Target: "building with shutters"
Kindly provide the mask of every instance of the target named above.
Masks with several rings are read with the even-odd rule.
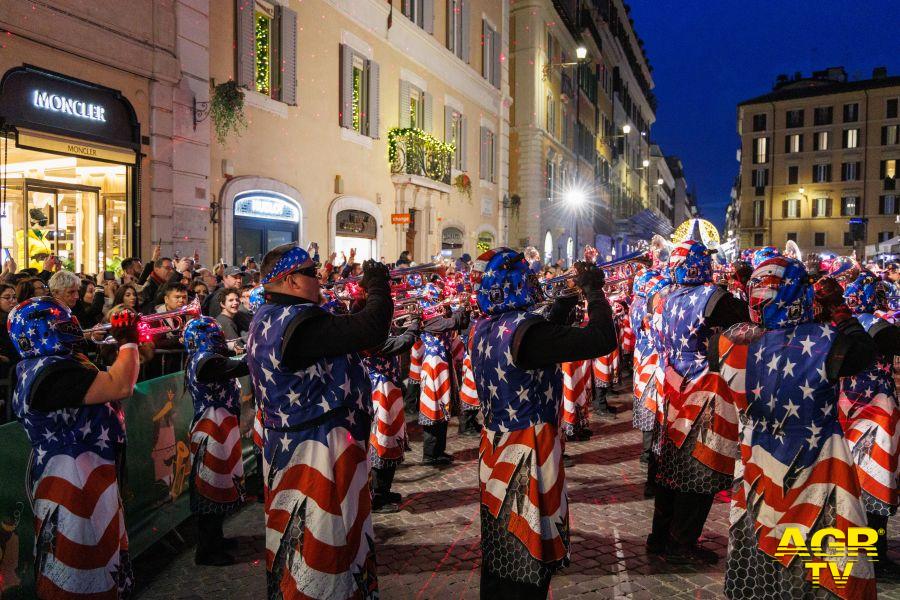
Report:
[[[72,270],[94,273],[116,268],[121,259],[132,255],[149,256],[152,243],[163,239],[163,253],[172,254],[176,238],[185,253],[204,246],[210,234],[208,214],[209,131],[207,122],[193,128],[192,101],[208,99],[208,36],[206,2],[133,0],[124,11],[119,0],[74,1],[60,0],[52,2],[0,2],[0,27],[5,31],[0,46],[0,168],[0,241],[19,266],[41,268],[44,257],[53,252]]]
[[[210,21],[211,77],[216,83],[233,79],[244,88],[246,129],[212,148],[211,174],[218,225],[211,247],[227,262],[237,262],[244,256],[262,254],[283,241],[318,242],[323,255],[355,249],[359,260],[371,257],[394,261],[402,250],[409,250],[415,261],[426,262],[439,253],[447,256],[472,255],[505,241],[504,199],[508,188],[508,89],[506,64],[508,0],[356,0],[352,2],[321,0],[218,0]]]
[[[520,0],[512,5],[510,28],[512,37],[510,82],[513,98],[510,170],[510,240],[514,245],[538,247],[547,263],[560,260],[570,265],[585,244],[593,244],[608,258],[631,250],[654,233],[671,231],[671,222],[651,203],[649,182],[650,128],[655,118],[655,100],[652,93],[653,82],[641,41],[634,29],[622,0]],[[587,51],[584,60],[577,57],[579,45]]]
[[[897,190],[897,169],[900,156],[900,77],[888,75],[884,68],[875,68],[870,79],[850,81],[842,66],[812,73],[811,77],[779,75],[772,92],[739,103],[737,126],[741,139],[740,178],[732,204],[739,246],[745,248],[771,244],[780,248],[791,238],[805,252],[849,254],[855,251],[861,256],[866,245],[874,245],[897,235],[900,228],[900,197]]]

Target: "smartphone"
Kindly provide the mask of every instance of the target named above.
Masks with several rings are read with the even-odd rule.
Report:
[[[115,280],[115,273],[112,271],[106,270],[108,271],[104,271],[103,280],[106,281],[111,281]]]
[[[12,259],[11,256],[11,254],[8,248],[4,248],[4,260],[7,261]]]

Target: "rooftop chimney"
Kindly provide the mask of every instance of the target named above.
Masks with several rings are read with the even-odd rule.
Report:
[[[779,74],[776,78],[775,84],[772,88],[776,90],[783,86],[789,82],[789,78],[787,74]]]
[[[872,79],[883,79],[887,77],[887,68],[884,66],[880,66],[874,68],[872,72]]]

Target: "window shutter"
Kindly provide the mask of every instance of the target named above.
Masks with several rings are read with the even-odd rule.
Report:
[[[368,105],[365,109],[368,117],[368,129],[369,137],[376,139],[380,139],[380,68],[379,64],[373,61],[367,61],[368,65]]]
[[[461,57],[464,62],[469,63],[470,61],[470,13],[469,0],[458,0],[460,9],[460,16],[461,38],[462,48]]]
[[[833,199],[829,197],[826,201],[826,217],[830,217],[832,216],[833,204]]]
[[[492,82],[494,86],[499,89],[501,85],[501,65],[500,61],[501,55],[501,37],[500,33],[496,31],[492,31],[492,41],[491,46],[493,54],[492,61]]]
[[[447,0],[446,25],[446,45],[450,52],[456,54],[457,50],[456,45],[456,26],[455,14],[458,7],[458,0]]]
[[[486,148],[487,144],[487,129],[484,127],[480,127],[480,145],[479,149],[480,159],[480,166],[479,175],[481,179],[485,180],[489,179],[487,156]]]
[[[825,177],[824,181],[828,182],[832,181],[832,166],[829,162],[829,164],[825,165]]]
[[[410,99],[410,83],[404,80],[400,80],[399,111],[399,125],[401,128],[405,128],[409,126]]]
[[[799,145],[798,148],[800,152],[803,152],[804,148],[804,138],[803,134],[799,134],[798,137],[799,141]]]
[[[881,145],[887,145],[887,137],[888,127],[884,125],[881,129]]]
[[[467,148],[467,119],[464,115],[460,117],[459,134],[460,142],[459,140],[460,149],[459,147],[460,157],[460,170],[466,170]]]
[[[445,143],[449,143],[454,141],[452,138],[452,129],[453,109],[450,107],[445,105],[444,116],[444,139]]]
[[[429,34],[434,34],[434,6],[435,0],[421,0],[422,4],[422,19],[423,21],[422,26]]]
[[[886,175],[886,162],[887,161],[884,160],[880,161],[880,171],[879,178],[881,179],[885,179]]]
[[[297,105],[297,12],[278,4],[277,9],[277,17],[280,39],[280,50],[279,55],[281,66],[281,81],[280,100],[289,105]]]
[[[786,134],[785,138],[784,149],[785,154],[790,153],[790,142],[791,136]]]
[[[782,218],[787,218],[788,214],[788,200],[783,200],[782,205]]]
[[[433,130],[433,96],[427,92],[423,94],[424,98],[423,118],[424,130],[430,134]]]
[[[254,32],[254,11],[255,5],[253,0],[235,0],[236,82],[240,86],[255,90],[254,79],[256,58]]]
[[[813,134],[813,150],[817,152],[820,148],[819,147],[819,133],[817,132]]]
[[[340,44],[340,94],[339,117],[339,123],[341,127],[352,128],[352,66],[353,52],[351,48],[344,44]]]
[[[884,197],[883,195],[879,197],[879,214],[885,214],[885,195]]]
[[[482,76],[487,79],[489,74],[489,70],[492,58],[490,54],[490,42],[492,38],[490,29],[486,21],[483,20],[482,25]],[[884,127],[882,137],[886,140],[885,128]]]

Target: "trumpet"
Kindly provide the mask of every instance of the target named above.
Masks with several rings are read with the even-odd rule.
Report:
[[[608,262],[597,264],[604,272],[607,278],[604,283],[604,291],[608,294],[614,292],[622,293],[622,285],[633,279],[636,265],[650,266],[653,262],[646,252],[639,251]],[[565,274],[545,280],[540,282],[546,297],[551,300],[580,295],[581,291],[577,288],[565,286],[566,282],[576,277],[576,273],[572,271]]]
[[[199,299],[195,298],[191,303],[181,308],[170,311],[140,316],[137,324],[139,339],[141,343],[152,341],[158,335],[171,332],[182,331],[189,321],[202,315]],[[109,335],[112,326],[109,322],[82,331],[86,339],[100,345],[115,344],[116,340]],[[98,340],[93,336],[103,334],[102,338]]]
[[[435,263],[428,263],[412,267],[406,267],[394,269],[389,272],[389,277],[393,279],[413,274],[434,271],[438,270],[439,266]],[[359,282],[363,276],[349,276],[324,285],[322,287],[331,288],[342,287],[349,283]]]

